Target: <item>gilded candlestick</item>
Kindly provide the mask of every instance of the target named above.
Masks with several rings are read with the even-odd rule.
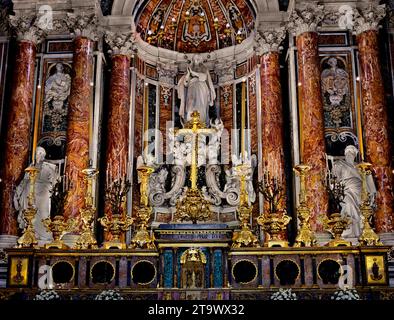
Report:
[[[294,171],[300,176],[300,185],[299,204],[297,208],[297,216],[300,221],[300,225],[294,246],[297,247],[301,247],[303,246],[308,247],[316,245],[316,238],[314,233],[311,228],[310,221],[311,216],[310,209],[307,205],[306,175],[310,171],[311,167],[307,165],[302,164],[295,166]]]
[[[37,177],[40,171],[35,166],[31,166],[24,170],[29,176],[29,189],[28,202],[28,206],[23,212],[23,216],[26,223],[26,227],[23,231],[23,235],[18,239],[17,244],[17,248],[32,247],[37,247],[38,243],[35,233],[35,230],[33,222],[36,217],[37,209],[35,203],[35,185]]]
[[[377,245],[382,245],[379,237],[372,228],[370,224],[370,220],[373,215],[373,210],[370,195],[368,191],[367,184],[367,177],[372,174],[371,170],[372,168],[372,164],[364,162],[357,165],[361,176],[362,182],[361,202],[360,209],[362,215],[363,225],[363,230],[359,240],[360,245],[372,246]]]
[[[96,207],[94,206],[93,195],[93,190],[92,188],[94,179],[95,179],[99,172],[99,171],[93,168],[88,168],[81,171],[84,175],[84,179],[87,183],[87,188],[85,200],[85,206],[80,211],[80,217],[82,224],[80,237],[78,239],[76,243],[76,249],[98,249],[97,242],[94,233],[94,222],[96,214]]]
[[[236,173],[240,176],[240,203],[238,209],[237,208],[238,217],[241,223],[241,230],[234,231],[232,242],[232,248],[251,247],[259,247],[258,239],[253,233],[250,228],[249,223],[253,208],[248,203],[248,196],[246,188],[246,178],[247,174],[250,170],[250,166],[242,164],[235,168]]]

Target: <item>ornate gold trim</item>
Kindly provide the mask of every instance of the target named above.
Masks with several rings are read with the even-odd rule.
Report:
[[[237,282],[235,283],[244,284],[249,284],[256,280],[258,276],[258,265],[257,267],[256,263],[249,259],[241,259],[237,261],[236,261],[234,265],[232,266],[231,271],[232,276],[235,282],[235,280],[234,269],[236,265],[240,262],[249,262],[254,266],[256,271],[255,274],[254,278],[251,281],[247,282]]]
[[[93,281],[93,277],[92,273],[94,268],[98,263],[103,262],[107,263],[112,267],[113,271],[113,275],[109,282],[110,284],[114,279],[116,274],[116,270],[114,265],[110,262],[104,259],[96,261],[90,269],[90,279],[94,285],[104,285],[108,283],[94,283]]]
[[[55,261],[51,266],[52,274],[53,277],[53,270],[54,266],[62,262],[69,264],[72,268],[73,272],[72,276],[69,282],[65,282],[67,283],[71,283],[75,278],[76,269],[75,271],[75,265],[73,265],[70,261],[66,260],[57,260],[59,261]],[[54,282],[57,284],[62,284],[60,283]]]
[[[151,284],[155,279],[157,276],[157,269],[155,265],[151,261],[147,260],[139,260],[133,265],[130,272],[131,272],[131,278],[134,283],[138,285],[143,285],[143,286]],[[138,264],[142,262],[145,262],[150,263],[153,267],[155,271],[154,275],[151,281],[146,283],[136,283],[133,279],[133,273],[134,267]]]
[[[286,261],[293,262],[296,266],[298,270],[298,274],[296,278],[294,279],[297,280],[300,278],[301,272],[300,266],[299,266],[297,262],[292,259],[283,259],[278,262],[274,268],[274,272],[275,276],[279,282],[280,280],[280,279],[277,274],[277,268],[280,263]]]

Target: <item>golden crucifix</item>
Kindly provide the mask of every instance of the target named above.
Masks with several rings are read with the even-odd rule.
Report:
[[[202,196],[201,191],[197,188],[198,170],[198,143],[199,135],[206,135],[216,133],[216,129],[210,129],[206,128],[205,124],[200,121],[200,114],[195,110],[192,114],[192,119],[185,124],[185,128],[176,130],[174,135],[191,135],[192,137],[191,171],[190,175],[191,187],[187,192],[186,196],[177,203],[176,208],[175,220],[182,221],[191,221],[194,225],[199,221],[206,221],[211,219],[212,214],[209,207],[210,205],[208,201]]]
[[[192,144],[191,167],[191,172],[190,176],[191,186],[192,189],[197,189],[198,167],[198,140],[200,135],[205,135],[217,133],[216,129],[208,129],[202,121],[201,123],[199,112],[195,111],[191,115],[192,119],[186,123],[184,129],[179,129],[175,131],[175,135],[184,135],[182,136],[191,135],[192,137]]]

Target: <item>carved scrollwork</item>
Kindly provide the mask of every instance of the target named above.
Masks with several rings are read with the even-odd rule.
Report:
[[[171,191],[166,192],[165,186],[167,178],[168,172],[166,168],[162,168],[157,171],[151,175],[150,180],[150,192],[149,197],[151,205],[156,206],[162,206],[167,199],[171,206],[175,206],[177,200],[183,192],[183,187],[185,183],[186,179],[186,171],[184,166],[174,165],[171,170],[172,181],[171,186]]]

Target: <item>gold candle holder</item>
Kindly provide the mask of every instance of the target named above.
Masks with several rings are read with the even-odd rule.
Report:
[[[267,243],[269,247],[279,246],[280,247],[288,247],[288,241],[279,239],[279,235],[285,231],[287,226],[291,219],[286,213],[286,209],[282,208],[284,199],[283,190],[279,182],[278,178],[272,178],[268,171],[264,173],[264,180],[259,183],[259,190],[263,195],[265,201],[269,203],[268,212],[260,215],[257,219],[257,223],[261,226],[263,230],[269,234],[270,238]]]
[[[126,243],[123,241],[121,239],[122,234],[128,230],[133,223],[134,219],[130,217],[126,216],[122,216],[121,214],[113,214],[111,218],[107,216],[103,217],[98,220],[104,228],[105,232],[110,232],[113,237],[111,241],[104,242],[103,247],[105,249],[111,249],[115,248],[120,249],[126,249]]]
[[[17,247],[22,248],[37,247],[38,243],[37,239],[35,235],[35,231],[33,222],[36,216],[37,210],[35,203],[35,185],[37,177],[40,171],[35,166],[31,166],[24,170],[29,176],[29,188],[28,203],[28,207],[23,211],[24,219],[26,223],[26,227],[23,231],[23,235],[17,240]]]
[[[246,188],[246,175],[250,170],[250,166],[243,164],[236,166],[235,169],[240,178],[240,202],[239,207],[237,210],[239,219],[241,223],[241,230],[235,231],[234,232],[232,240],[232,248],[251,247],[259,247],[258,239],[253,233],[250,228],[249,223],[253,208],[248,205],[248,196]]]
[[[50,244],[45,244],[45,248],[48,249],[54,248],[61,249],[66,249],[70,248],[60,239],[65,233],[72,232],[76,226],[76,220],[70,217],[66,222],[64,216],[59,215],[52,218],[54,219],[49,218],[42,220],[43,223],[47,230],[52,233],[54,239]]]
[[[328,246],[332,247],[343,246],[352,246],[351,242],[342,239],[342,234],[348,227],[351,221],[347,218],[343,218],[341,214],[339,213],[335,213],[330,215],[330,217],[325,216],[320,220],[323,224],[324,229],[330,232],[334,237],[334,239],[329,242]]]
[[[88,168],[81,171],[84,175],[84,179],[87,183],[87,190],[85,200],[85,206],[80,211],[80,218],[82,222],[81,233],[76,243],[76,249],[98,249],[97,242],[94,233],[94,222],[96,214],[96,209],[93,202],[93,188],[92,190],[93,181],[96,177],[98,175],[99,171],[93,168]]]
[[[371,175],[372,164],[364,162],[357,165],[361,176],[362,182],[361,202],[360,209],[362,217],[363,223],[363,230],[359,240],[360,245],[371,246],[382,245],[379,237],[372,228],[370,224],[370,219],[373,214],[373,210],[371,204],[370,195],[367,188],[367,179],[369,175]]]
[[[294,246],[295,247],[308,247],[316,245],[317,241],[314,233],[311,228],[310,221],[311,216],[309,206],[308,208],[307,203],[306,177],[307,173],[310,171],[311,167],[307,165],[302,164],[295,166],[294,171],[300,176],[300,185],[299,204],[297,208],[297,216],[300,221],[300,225]]]
[[[147,229],[152,212],[152,209],[149,205],[148,191],[149,181],[150,176],[154,172],[154,168],[147,166],[142,166],[137,169],[139,177],[141,182],[140,187],[140,192],[141,196],[140,201],[140,207],[137,213],[137,219],[138,223],[137,230],[132,239],[130,244],[130,248],[135,249],[149,249],[153,250],[156,249],[155,240],[154,236],[149,233]]]

